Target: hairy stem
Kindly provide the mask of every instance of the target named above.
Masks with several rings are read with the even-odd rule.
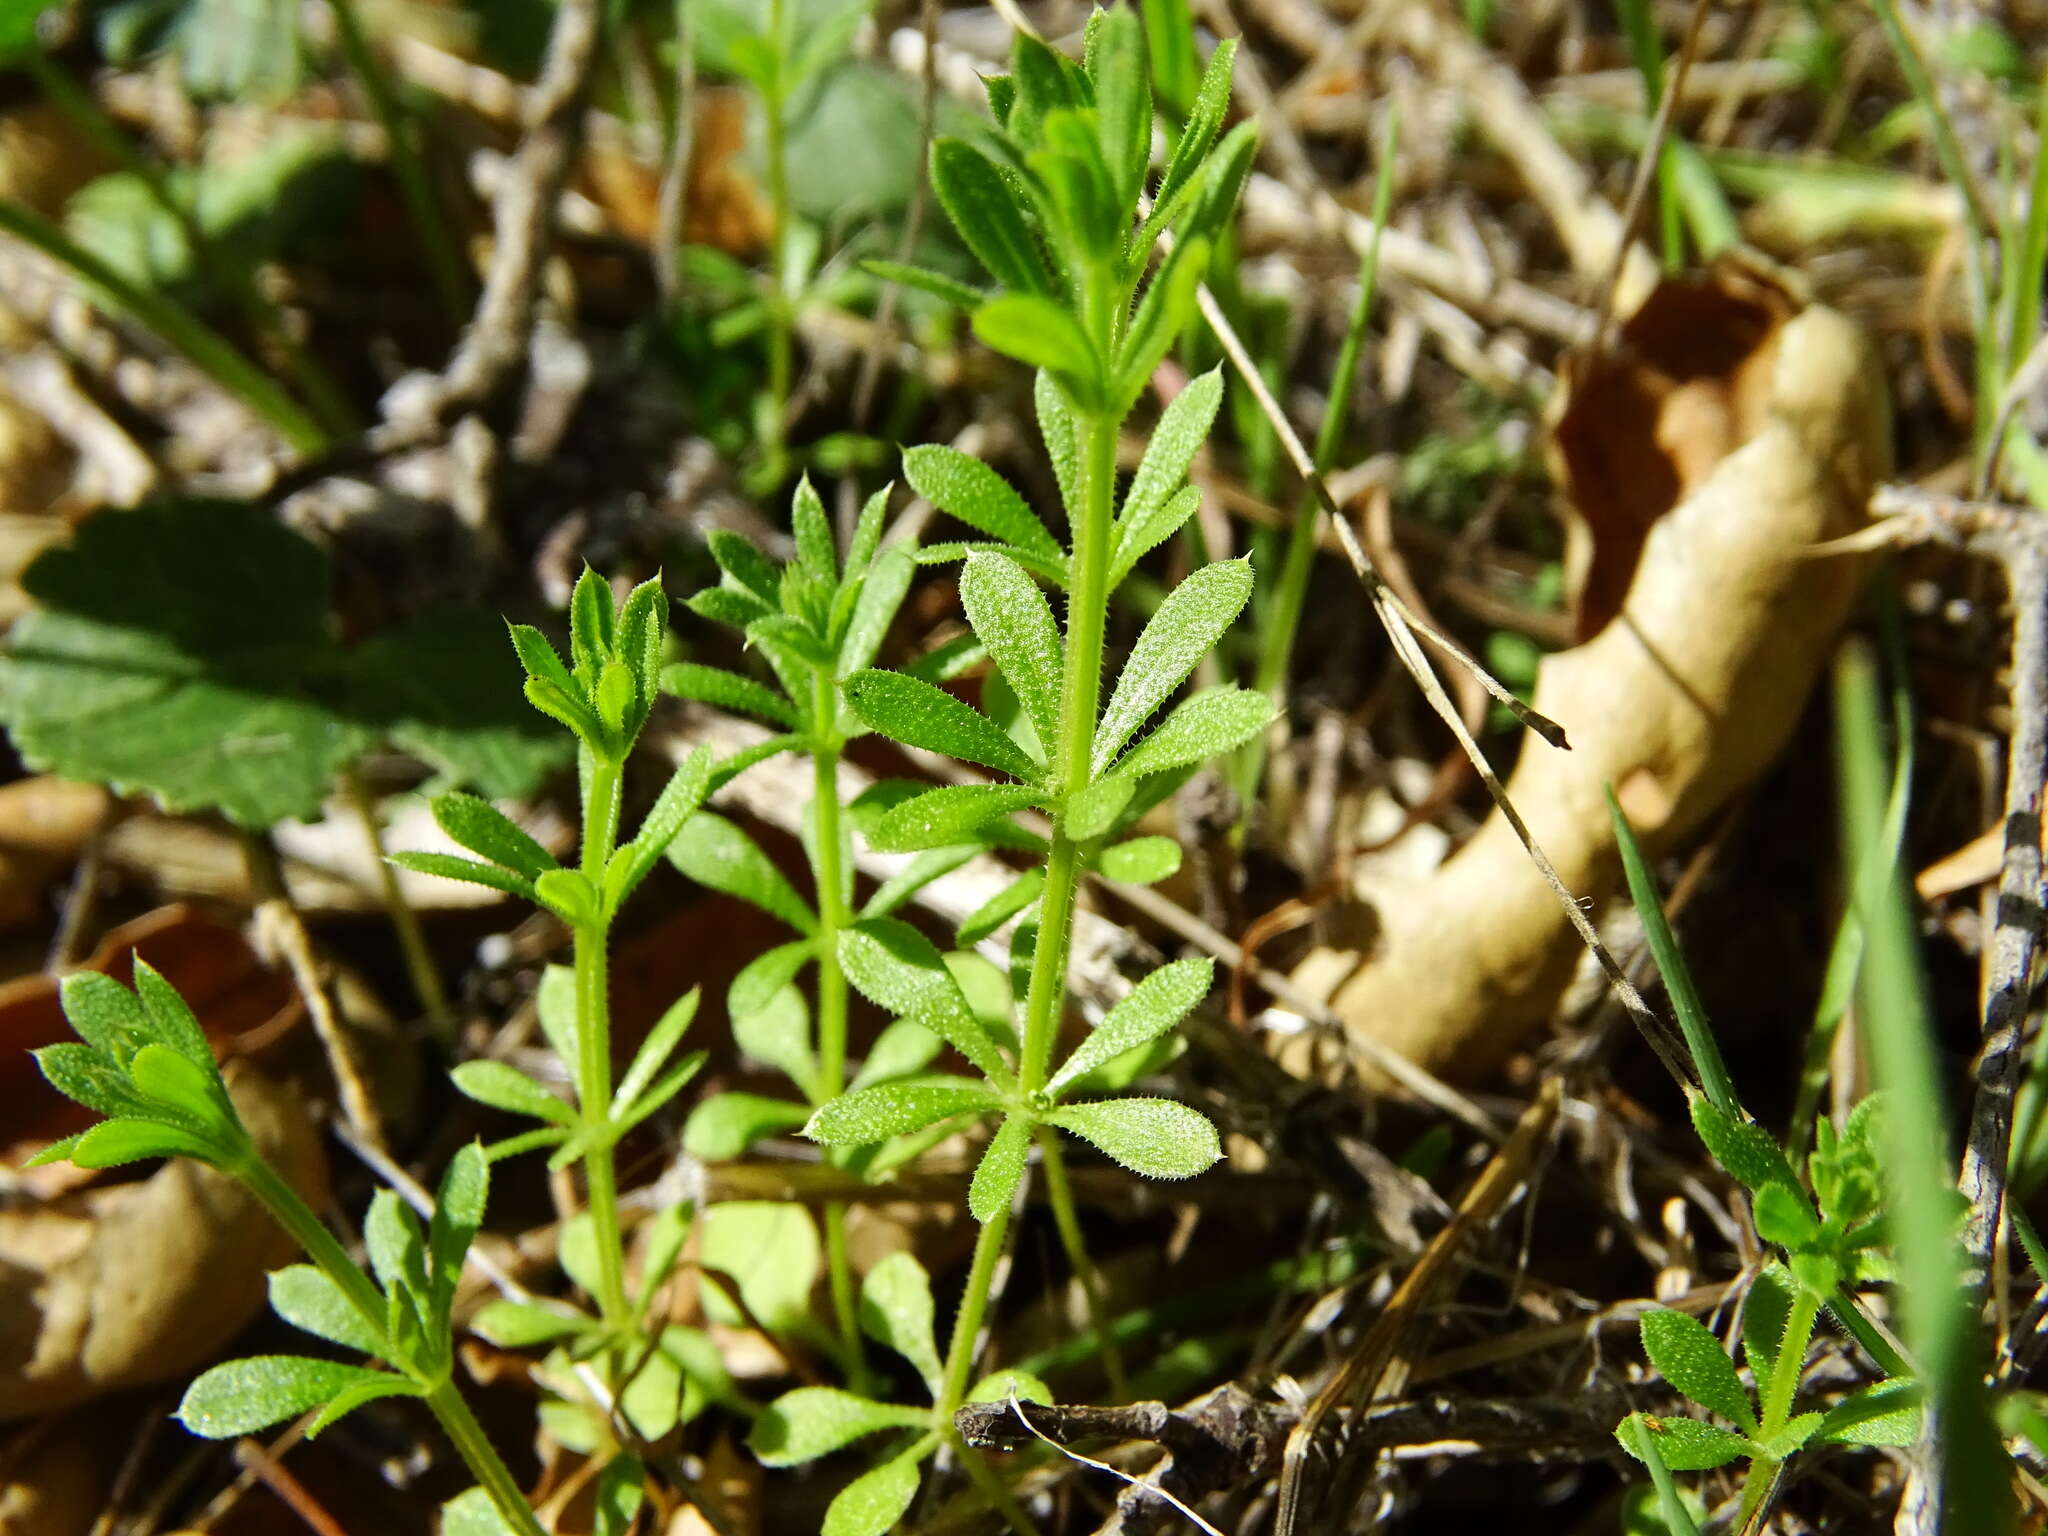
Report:
[[[340,1289],[358,1313],[380,1338],[385,1335],[388,1321],[384,1300],[374,1281],[349,1255],[323,1222],[273,1168],[251,1148],[244,1161],[226,1170],[257,1198],[314,1263]]]
[[[937,1408],[937,1420],[948,1427],[970,1388],[976,1356],[976,1345],[982,1328],[995,1273],[1010,1223],[1010,1207],[1004,1206],[995,1212],[979,1233],[961,1306],[953,1326]]]
[[[547,1536],[526,1498],[453,1382],[445,1379],[424,1396],[424,1401],[510,1530],[521,1536]]]
[[[608,952],[610,917],[608,913],[575,929],[574,942],[578,1101],[589,1140],[583,1156],[587,1204],[592,1222],[598,1267],[600,1313],[609,1328],[622,1333],[632,1322],[625,1292],[613,1139],[609,1124],[612,1089],[608,997]],[[599,889],[616,844],[620,811],[622,764],[593,754],[585,786],[582,873]]]

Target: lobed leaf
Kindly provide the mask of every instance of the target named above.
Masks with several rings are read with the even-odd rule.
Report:
[[[1094,771],[1101,773],[1140,726],[1185,679],[1237,617],[1251,593],[1253,579],[1248,559],[1215,562],[1195,572],[1164,599],[1134,646],[1097,731],[1093,756]]]
[[[1047,1083],[1047,1092],[1055,1097],[1081,1078],[1170,1030],[1206,997],[1213,982],[1213,962],[1203,957],[1175,961],[1151,973],[1118,1002]]]
[[[1153,1098],[1124,1098],[1058,1107],[1046,1119],[1085,1140],[1131,1171],[1150,1177],[1166,1179],[1188,1178],[1205,1171],[1221,1158],[1220,1140],[1214,1126],[1197,1111],[1176,1101]]]

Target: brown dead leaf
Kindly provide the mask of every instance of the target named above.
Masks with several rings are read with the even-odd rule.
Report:
[[[1554,446],[1560,484],[1583,520],[1578,580],[1583,643],[1543,662],[1533,705],[1568,730],[1574,751],[1525,746],[1507,790],[1568,887],[1583,899],[1604,900],[1617,888],[1620,867],[1602,796],[1611,781],[1651,855],[1670,849],[1760,773],[1784,745],[1864,575],[1856,560],[1807,558],[1809,547],[1858,527],[1872,486],[1888,465],[1889,409],[1881,364],[1865,334],[1833,310],[1799,306],[1767,277],[1725,269],[1708,281],[1667,284],[1624,329],[1621,353],[1571,367]],[[1427,879],[1364,889],[1338,940],[1303,963],[1296,983],[1332,998],[1346,1025],[1440,1072],[1465,1077],[1490,1069],[1554,1011],[1581,951],[1565,913],[1499,813]]]

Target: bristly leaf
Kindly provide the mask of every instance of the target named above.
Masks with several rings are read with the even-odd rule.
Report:
[[[505,1062],[484,1058],[458,1063],[449,1072],[455,1087],[466,1097],[492,1107],[564,1125],[572,1123],[577,1117],[574,1109],[524,1073]]]
[[[1913,1444],[1919,1432],[1924,1389],[1919,1382],[1903,1379],[1884,1380],[1847,1396],[1827,1412],[1812,1438],[1824,1443],[1875,1446],[1906,1447]]]
[[[671,862],[696,883],[749,902],[804,934],[816,932],[817,917],[782,873],[752,839],[732,823],[713,813],[702,813],[687,821],[667,850]]]
[[[843,1488],[828,1507],[819,1536],[883,1536],[896,1527],[908,1510],[919,1485],[921,1464],[939,1444],[936,1436],[926,1434],[888,1457]]]
[[[479,1143],[470,1142],[458,1149],[445,1170],[437,1192],[426,1241],[426,1257],[434,1317],[437,1325],[445,1325],[470,1245],[482,1224],[488,1199],[489,1163]]]
[[[899,545],[879,554],[861,581],[859,595],[850,614],[837,657],[837,675],[844,678],[872,663],[903,601],[916,568],[916,559],[907,545]]]
[[[1008,545],[1056,560],[1063,554],[1058,542],[1010,484],[986,464],[954,449],[937,444],[908,448],[903,453],[904,473],[914,489],[940,510]]]
[[[953,1046],[998,1087],[1011,1083],[1012,1074],[993,1036],[971,1008],[959,984],[933,944],[913,927],[896,919],[884,918],[856,925],[841,934],[840,959],[848,980],[868,998],[902,1016],[912,1018]]]
[[[1055,474],[1063,506],[1077,505],[1080,471],[1078,435],[1072,409],[1059,387],[1048,373],[1041,371],[1034,377],[1034,405],[1042,439]]]
[[[272,1272],[268,1278],[270,1304],[274,1312],[292,1326],[365,1355],[380,1356],[389,1347],[378,1328],[356,1310],[335,1281],[312,1264],[297,1264]]]
[[[1128,884],[1152,884],[1169,877],[1179,869],[1183,856],[1179,843],[1174,839],[1159,834],[1131,839],[1102,849],[1095,859],[1094,867],[1104,878]]]
[[[803,1134],[825,1146],[864,1146],[964,1115],[986,1112],[999,1104],[997,1096],[986,1085],[963,1078],[934,1077],[886,1084],[849,1092],[817,1109]]]
[[[749,715],[787,729],[797,728],[797,715],[789,702],[758,682],[723,669],[692,662],[669,664],[661,673],[662,689],[679,697],[711,705],[720,709]]]
[[[472,795],[454,792],[437,797],[430,806],[437,825],[457,844],[531,880],[559,864],[539,843],[488,802]]]
[[[1223,395],[1224,383],[1220,366],[1188,382],[1163,411],[1117,516],[1117,555],[1115,566],[1127,571],[1142,551],[1129,548],[1138,530],[1149,524],[1185,481],[1196,454],[1211,432]]]
[[[1044,870],[1041,866],[1026,871],[963,920],[956,929],[956,940],[963,947],[979,944],[1037,901],[1044,888]]]
[[[1154,1178],[1173,1179],[1192,1177],[1210,1168],[1222,1155],[1216,1128],[1196,1110],[1175,1101],[1152,1098],[1125,1098],[1063,1106],[1050,1112],[1046,1119],[1087,1141],[1133,1172]]]
[[[713,558],[728,578],[739,588],[773,609],[779,603],[780,575],[777,567],[769,558],[744,537],[725,529],[713,529],[706,536],[706,545]]]
[[[1204,566],[1169,593],[1143,631],[1126,664],[1097,732],[1093,756],[1094,771],[1101,773],[1131,736],[1184,680],[1236,618],[1251,594],[1253,579],[1248,558]]]
[[[1130,410],[1169,349],[1186,329],[1195,311],[1197,288],[1207,271],[1211,248],[1205,239],[1184,236],[1174,247],[1141,297],[1120,353],[1113,363],[1114,375],[1108,401],[1109,409],[1119,417]]]
[[[1064,646],[1044,592],[1015,562],[1000,554],[971,554],[963,568],[960,583],[962,601],[970,624],[1024,707],[1040,742],[1049,746],[1059,740],[1060,692],[1064,666]]]
[[[605,897],[608,908],[615,912],[645,878],[705,800],[711,789],[713,769],[709,747],[698,747],[678,765],[629,844],[615,851],[605,877]]]
[[[1200,508],[1201,492],[1198,486],[1190,484],[1183,486],[1141,521],[1133,523],[1120,537],[1117,552],[1111,567],[1110,579],[1112,586],[1120,585],[1142,557],[1177,533]]]
[[[1151,973],[1114,1006],[1047,1084],[1047,1092],[1056,1097],[1080,1078],[1171,1030],[1206,996],[1213,981],[1213,961],[1201,958],[1175,961]]]
[[[1073,315],[1061,305],[1035,295],[1005,294],[986,303],[973,314],[973,331],[984,344],[1027,365],[1049,371],[1083,407],[1090,409],[1106,408],[1110,396],[1104,378],[1106,365]]]
[[[941,137],[932,144],[930,164],[931,188],[959,234],[987,270],[1007,289],[1030,295],[1050,292],[1050,281],[1040,256],[1038,241],[1020,211],[1019,201],[1002,172],[985,153],[960,138]]]
[[[792,522],[799,562],[813,574],[826,581],[836,582],[838,575],[837,552],[830,519],[807,473],[801,477],[792,499]]]
[[[1651,1436],[1661,1461],[1671,1471],[1703,1471],[1720,1467],[1752,1455],[1751,1443],[1741,1436],[1694,1419],[1668,1416],[1652,1421],[1643,1414],[1631,1414],[1615,1432],[1624,1449],[1640,1461],[1642,1455],[1633,1442],[1633,1435]]]
[[[1718,1338],[1695,1319],[1677,1311],[1659,1309],[1645,1313],[1639,1325],[1645,1353],[1666,1381],[1689,1399],[1754,1434],[1758,1428],[1754,1408]]]
[[[1097,11],[1089,31],[1089,72],[1096,89],[1101,156],[1109,171],[1117,204],[1123,208],[1134,205],[1150,161],[1153,121],[1152,98],[1143,38],[1137,15],[1123,7],[1108,11]]]
[[[402,851],[388,855],[388,861],[398,867],[420,873],[484,886],[531,901],[538,899],[532,882],[522,876],[496,866],[445,854],[413,851]]]
[[[88,1046],[123,1067],[157,1035],[138,997],[110,977],[92,970],[67,975],[60,984],[61,1009],[72,1028]]]
[[[1767,1398],[1790,1316],[1794,1281],[1782,1265],[1770,1264],[1760,1272],[1744,1299],[1742,1320],[1745,1355],[1755,1379],[1759,1398]]]
[[[900,673],[871,669],[854,674],[842,686],[852,708],[867,725],[893,740],[986,766],[1024,781],[1037,778],[1041,768],[1000,727],[977,710],[935,686]]]
[[[870,258],[862,261],[861,267],[873,276],[922,291],[958,308],[970,311],[986,301],[988,293],[933,270],[887,260]]]
[[[1278,708],[1266,694],[1226,684],[1196,693],[1179,704],[1160,726],[1116,764],[1115,772],[1134,776],[1160,772],[1199,762],[1244,744],[1273,721]]]
[[[614,1119],[622,1119],[654,1082],[657,1075],[666,1065],[697,1013],[702,990],[693,987],[667,1008],[646,1037],[615,1091],[612,1112]]]
[[[1031,1125],[1019,1116],[1011,1116],[1006,1118],[985,1150],[970,1184],[968,1203],[971,1216],[984,1225],[1009,1205],[1025,1170],[1031,1137]]]
[[[1186,203],[1199,188],[1197,175],[1216,139],[1230,102],[1236,39],[1224,39],[1214,51],[1197,90],[1196,99],[1154,199],[1153,208],[1132,245],[1131,258],[1134,263],[1143,261],[1158,233],[1176,220]]]
[[[1690,1096],[1690,1110],[1695,1129],[1711,1154],[1731,1176],[1754,1192],[1776,1182],[1796,1187],[1798,1180],[1790,1164],[1773,1138],[1752,1122],[1727,1115],[1702,1096]]]
[[[683,1142],[686,1152],[708,1163],[740,1159],[759,1141],[770,1136],[799,1130],[812,1114],[808,1106],[791,1100],[737,1092],[726,1092],[708,1096],[695,1106],[684,1125]]]
[[[210,1073],[216,1071],[216,1064],[204,1032],[195,1015],[175,986],[138,954],[133,961],[133,982],[137,998],[144,1010],[154,1042],[170,1048]],[[1853,1136],[1859,1125],[1867,1125],[1869,1117],[1860,1110],[1850,1118],[1851,1139],[1846,1144],[1854,1145]],[[1876,1098],[1864,1102],[1874,1107]]]
[[[782,1395],[760,1415],[749,1437],[749,1446],[764,1465],[777,1468],[797,1465],[827,1455],[871,1434],[892,1428],[925,1428],[930,1420],[926,1410],[883,1403],[830,1387],[802,1387]]]
[[[188,1387],[176,1415],[191,1433],[208,1439],[224,1439],[254,1432],[324,1405],[358,1382],[390,1377],[335,1361],[294,1356],[262,1356],[227,1362],[205,1372]]]
[[[889,1348],[915,1366],[935,1398],[940,1389],[941,1364],[935,1341],[934,1322],[935,1313],[929,1275],[913,1255],[902,1250],[885,1257],[870,1270],[862,1285],[859,1315],[860,1328],[871,1338]]]
[[[938,787],[903,802],[879,818],[867,836],[871,847],[880,852],[906,852],[965,843],[992,821],[1035,804],[1040,796],[1034,788],[1012,785],[957,785]]]

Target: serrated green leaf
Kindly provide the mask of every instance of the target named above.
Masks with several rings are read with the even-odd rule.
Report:
[[[1025,781],[1036,777],[1041,768],[989,717],[933,685],[900,673],[869,669],[850,676],[843,684],[845,697],[864,724],[893,740],[986,766]]]
[[[1773,1138],[1753,1122],[1739,1121],[1721,1112],[1702,1096],[1693,1095],[1690,1104],[1691,1117],[1697,1133],[1715,1159],[1736,1180],[1754,1191],[1774,1182],[1796,1187],[1798,1181],[1789,1163]]]
[[[1113,586],[1120,585],[1143,556],[1172,537],[1199,509],[1201,498],[1199,486],[1185,485],[1172,495],[1141,522],[1133,524],[1121,542],[1111,568],[1110,579]]]
[[[956,932],[956,940],[963,948],[979,944],[1037,901],[1044,888],[1044,869],[1040,867],[1024,872],[960,923]]]
[[[1000,1101],[987,1086],[964,1078],[935,1077],[887,1084],[851,1091],[823,1105],[812,1116],[803,1134],[825,1146],[864,1146],[964,1115],[982,1113],[997,1107]]]
[[[699,1262],[703,1268],[729,1274],[739,1285],[742,1298],[761,1325],[781,1333],[805,1328],[810,1318],[810,1292],[819,1274],[822,1251],[817,1229],[809,1213],[800,1205],[778,1202],[727,1202],[709,1207],[700,1220]],[[742,1316],[714,1285],[707,1289],[706,1310],[713,1320],[730,1326],[742,1324]]]
[[[880,1402],[831,1387],[801,1387],[785,1394],[769,1406],[755,1422],[748,1444],[762,1464],[775,1468],[793,1466],[827,1455],[874,1433],[893,1428],[927,1428],[930,1422],[930,1411]]]
[[[1116,774],[1140,775],[1165,771],[1225,753],[1252,739],[1272,721],[1278,710],[1269,695],[1224,684],[1199,691],[1181,702],[1153,732],[1140,741],[1115,765]]]
[[[842,933],[839,957],[847,979],[866,996],[892,1012],[913,1019],[950,1044],[996,1085],[1007,1085],[1014,1077],[995,1039],[973,1009],[934,945],[915,929],[895,918],[859,923]]]
[[[959,138],[941,137],[932,144],[929,171],[932,190],[960,236],[990,274],[1004,287],[1024,293],[1046,293],[1051,285],[1040,256],[1037,238],[1025,219],[1010,184],[996,164],[978,148]]]
[[[1151,884],[1169,877],[1179,869],[1183,856],[1179,843],[1170,837],[1154,835],[1131,839],[1102,849],[1096,858],[1095,868],[1105,878],[1128,884]]]
[[[850,1483],[830,1502],[821,1529],[821,1536],[883,1536],[897,1525],[909,1508],[919,1485],[921,1464],[938,1445],[937,1437],[926,1435],[889,1456]]]
[[[1032,1133],[1032,1126],[1023,1118],[1013,1115],[1005,1118],[983,1152],[970,1183],[968,1201],[970,1216],[984,1225],[1009,1206],[1025,1171]]]
[[[381,1356],[388,1347],[380,1329],[364,1318],[334,1281],[312,1264],[297,1264],[271,1273],[268,1278],[269,1298],[273,1312],[296,1328],[368,1356]]]
[[[862,1284],[859,1314],[861,1330],[914,1365],[932,1393],[938,1395],[942,1368],[935,1340],[935,1312],[929,1275],[913,1255],[900,1250],[885,1257],[871,1269]]]
[[[1171,1030],[1206,997],[1213,982],[1213,962],[1205,958],[1177,960],[1151,973],[1117,1003],[1047,1083],[1047,1092],[1055,1097],[1084,1076]]]
[[[767,1137],[797,1130],[808,1121],[812,1112],[807,1104],[748,1093],[724,1092],[705,1098],[692,1111],[683,1129],[684,1150],[707,1162],[724,1162],[739,1159],[759,1141]]]
[[[515,1302],[501,1299],[486,1304],[471,1322],[470,1330],[496,1347],[507,1349],[522,1349],[591,1331],[598,1326],[596,1320],[562,1302],[544,1304]]]
[[[481,1058],[458,1064],[450,1070],[450,1077],[459,1091],[474,1101],[509,1112],[531,1116],[559,1124],[569,1124],[578,1118],[573,1107],[519,1070],[501,1061]]]
[[[227,1362],[202,1373],[187,1389],[176,1414],[191,1433],[208,1439],[225,1439],[257,1431],[327,1403],[358,1382],[385,1375],[330,1360],[290,1356],[261,1356]]]
[[[1617,1430],[1617,1439],[1631,1456],[1641,1459],[1630,1432],[1653,1437],[1660,1460],[1671,1471],[1701,1471],[1717,1468],[1752,1455],[1752,1447],[1745,1438],[1702,1421],[1673,1416],[1653,1419],[1644,1414],[1631,1414]]]
[[[1647,1312],[1639,1322],[1642,1341],[1650,1361],[1668,1383],[1691,1400],[1754,1433],[1757,1425],[1754,1408],[1718,1338],[1695,1319],[1676,1310],[1660,1309]]]
[[[1156,193],[1153,206],[1133,246],[1133,258],[1141,261],[1160,231],[1169,226],[1200,186],[1198,174],[1219,132],[1230,103],[1236,39],[1224,39],[1215,49],[1197,87],[1195,100]]]
[[[679,697],[707,704],[723,710],[750,715],[791,730],[797,726],[796,713],[788,701],[760,683],[726,670],[693,662],[677,662],[662,669],[661,688]]]
[[[1105,365],[1077,321],[1065,307],[1034,294],[1009,293],[990,300],[975,311],[971,321],[976,336],[991,349],[1052,374],[1080,402],[1093,407],[1106,401]]]
[[[1028,786],[991,784],[987,785],[950,785],[932,789],[900,804],[879,818],[867,836],[871,847],[880,852],[905,852],[966,843],[991,822],[1037,803],[1039,792]]]
[[[1920,1430],[1923,1390],[1919,1383],[1909,1380],[1897,1379],[1882,1381],[1847,1396],[1826,1413],[1812,1437],[1823,1443],[1907,1448],[1915,1443]]]
[[[902,455],[905,474],[913,488],[940,510],[1005,544],[1057,562],[1063,554],[1057,541],[1010,484],[986,464],[954,449],[935,444],[906,449]]]
[[[531,901],[538,900],[533,884],[524,877],[499,867],[447,854],[415,851],[402,851],[388,855],[388,861],[399,868],[447,879],[484,886]]]
[[[1175,1101],[1152,1098],[1125,1098],[1062,1106],[1048,1113],[1047,1120],[1084,1139],[1130,1170],[1152,1178],[1175,1179],[1191,1177],[1211,1167],[1222,1155],[1217,1129],[1200,1112]]]
[[[708,812],[698,814],[685,823],[667,850],[667,856],[684,874],[701,885],[747,901],[806,935],[816,932],[817,916],[776,866],[747,834],[723,817]]]
[[[1101,774],[1139,727],[1187,677],[1236,618],[1251,594],[1253,577],[1248,559],[1217,562],[1198,570],[1166,597],[1140,636],[1123,670],[1097,732],[1093,755],[1094,770]]]

